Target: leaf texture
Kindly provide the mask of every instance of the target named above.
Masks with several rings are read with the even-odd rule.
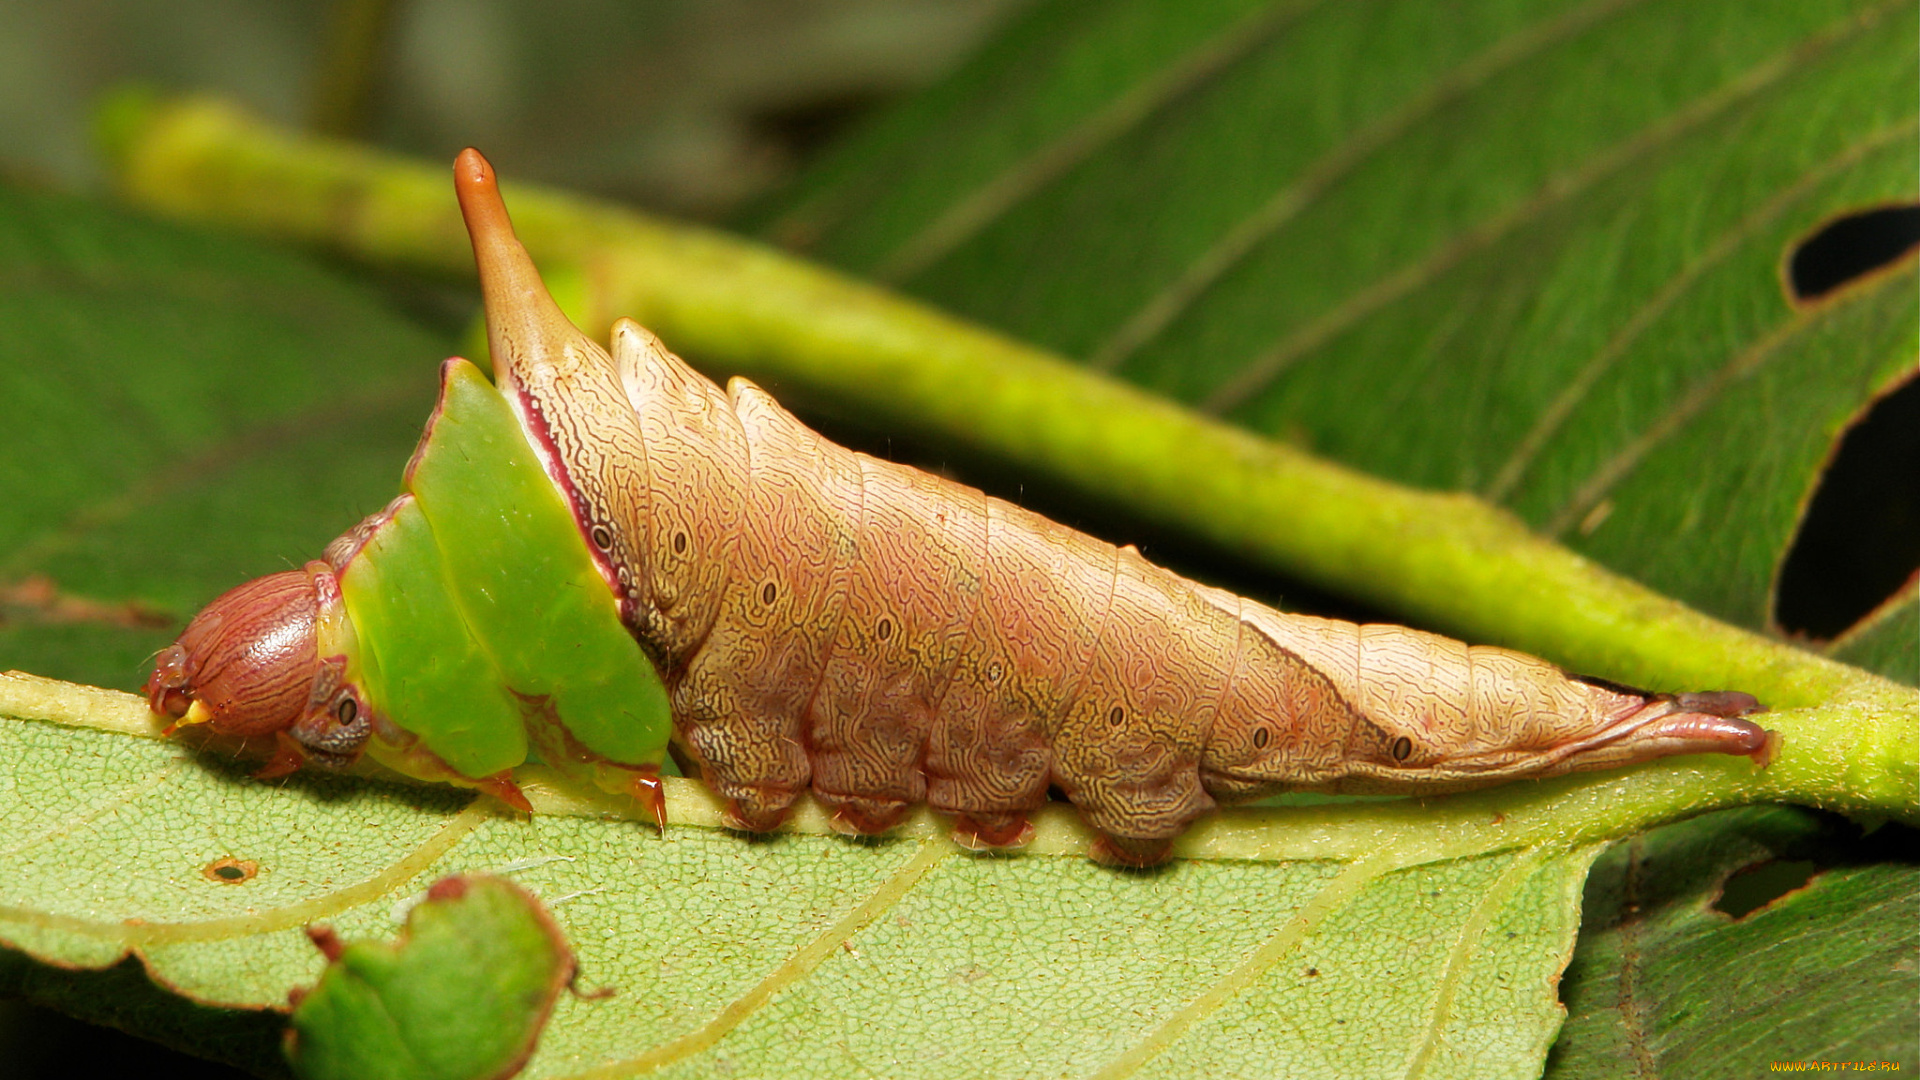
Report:
[[[198,606],[245,577],[285,568],[290,558],[312,557],[347,524],[386,502],[433,398],[432,359],[449,348],[430,331],[396,315],[363,286],[351,285],[302,258],[243,241],[180,230],[76,200],[0,186],[0,326],[0,394],[21,416],[0,452],[0,665],[124,688],[140,685],[149,655],[168,642]]]
[[[1567,1034],[1550,1059],[1548,1077],[1685,1076],[1766,1072],[1775,1062],[1865,1062],[1905,1064],[1920,1058],[1920,1032],[1912,1009],[1920,994],[1920,874],[1913,830],[1889,824],[1862,837],[1855,826],[1798,809],[1755,807],[1723,812],[1651,831],[1606,853],[1588,884],[1580,951],[1563,987],[1570,1015]],[[1716,908],[1738,888],[1738,875],[1783,864],[1811,878],[1738,918]]]
[[[1574,900],[1597,845],[1534,843],[1446,853],[1417,841],[1422,829],[1360,831],[1318,850],[1294,838],[1283,853],[1247,858],[1190,858],[1150,875],[1105,870],[1080,856],[972,857],[929,829],[882,843],[800,833],[752,843],[714,828],[674,825],[664,837],[532,784],[540,814],[520,821],[451,790],[304,776],[282,786],[249,782],[169,741],[30,721],[6,721],[0,744],[16,825],[0,856],[0,942],[43,963],[98,969],[136,955],[158,983],[199,1002],[234,1008],[281,1008],[291,987],[313,983],[322,962],[300,927],[323,920],[349,940],[390,938],[413,897],[446,873],[504,875],[541,896],[578,954],[584,985],[614,987],[611,999],[562,999],[526,1076],[737,1075],[920,1076],[1268,1076],[1278,1072],[1367,1076],[1532,1076],[1561,1019],[1553,988],[1578,926]],[[1284,810],[1245,814],[1223,828],[1286,832]],[[677,781],[673,817],[700,816],[699,800]],[[124,698],[107,711],[144,725],[143,706]],[[237,882],[216,871],[239,860],[252,871]]]

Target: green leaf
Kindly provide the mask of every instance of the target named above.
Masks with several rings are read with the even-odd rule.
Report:
[[[1887,674],[1910,684],[1920,685],[1920,650],[1914,646],[1920,638],[1920,580],[1915,580],[1900,594],[1883,605],[1831,647],[1829,654],[1842,661]]]
[[[949,844],[942,824],[923,814],[896,839],[860,844],[832,834],[824,814],[809,805],[794,832],[755,842],[718,829],[721,808],[694,782],[670,780],[668,835],[657,838],[628,806],[566,792],[536,770],[521,775],[538,813],[524,820],[454,790],[305,774],[282,786],[253,783],[177,742],[157,739],[143,703],[128,696],[8,676],[0,715],[84,715],[112,731],[27,720],[0,720],[0,759],[14,839],[0,849],[0,942],[45,964],[98,969],[137,956],[159,984],[202,1003],[252,1009],[281,1007],[289,987],[313,982],[323,964],[301,927],[323,920],[348,939],[389,936],[401,904],[446,873],[506,875],[541,897],[577,953],[583,982],[617,991],[607,999],[561,999],[527,1076],[627,1075],[644,1068],[695,1075],[843,1076],[862,1066],[891,1076],[1056,1075],[1266,1076],[1281,1071],[1488,1076],[1533,1076],[1561,1017],[1552,989],[1578,925],[1574,899],[1597,846],[1578,821],[1604,829],[1616,795],[1596,790],[1569,813],[1564,790],[1513,787],[1428,808],[1402,803],[1230,812],[1184,838],[1179,863],[1150,874],[1110,871],[1084,858],[1087,836],[1064,808],[1040,818],[1035,855],[982,859]]]
[[[304,1080],[481,1080],[514,1076],[524,1066],[558,996],[572,978],[575,960],[552,920],[534,897],[503,878],[476,875],[441,878],[407,912],[405,929],[395,942],[342,944],[330,930],[309,932],[330,962],[317,985],[298,999],[291,1020],[287,1054]]]
[[[1644,1075],[1681,1076],[1763,1072],[1772,1062],[1913,1062],[1920,1054],[1912,1011],[1920,992],[1920,877],[1912,830],[1890,825],[1861,839],[1854,826],[1796,809],[1748,808],[1698,818],[1634,838],[1602,856],[1588,885],[1580,948],[1562,986],[1571,1016],[1547,1072],[1553,1080],[1619,1076],[1626,1061]],[[1762,883],[1774,871],[1788,876],[1768,891],[1796,886],[1755,910],[1717,911],[1742,888],[1743,877]]]
[[[0,186],[0,326],[0,398],[13,404],[18,419],[0,449],[0,665],[128,689],[142,683],[149,655],[170,641],[199,605],[241,580],[311,558],[347,524],[387,501],[433,399],[433,357],[446,353],[446,342],[310,260],[252,243],[151,222],[79,200]]]

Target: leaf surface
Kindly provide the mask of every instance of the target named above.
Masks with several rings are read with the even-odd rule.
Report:
[[[145,663],[202,603],[245,578],[295,565],[398,490],[395,479],[433,400],[432,358],[449,350],[446,341],[309,260],[251,243],[147,221],[78,200],[0,186],[0,376],[0,395],[23,416],[0,448],[0,666],[131,689],[146,677]]]
[[[304,775],[284,785],[257,784],[152,733],[141,702],[95,691],[88,708],[117,731],[24,720],[0,721],[14,837],[0,849],[0,942],[46,964],[97,969],[136,955],[159,984],[200,1002],[236,1008],[281,1008],[291,987],[313,983],[323,962],[300,928],[323,920],[347,940],[387,938],[426,884],[449,873],[498,873],[539,894],[577,952],[583,984],[617,990],[609,999],[562,999],[525,1075],[842,1075],[865,1069],[892,1076],[1035,1075],[1269,1076],[1277,1068],[1361,1076],[1533,1076],[1561,1017],[1552,989],[1578,926],[1573,898],[1598,845],[1564,837],[1551,816],[1521,828],[1532,792],[1460,809],[1451,824],[1391,803],[1355,818],[1335,808],[1239,812],[1182,842],[1189,856],[1154,874],[1114,872],[1084,858],[1085,837],[1060,814],[1041,821],[1040,855],[980,859],[948,844],[938,823],[921,819],[901,839],[859,844],[827,833],[824,816],[810,809],[799,832],[752,843],[713,827],[720,810],[693,782],[674,781],[665,838],[614,808],[525,776],[539,814],[520,820],[449,789]]]
[[[1916,580],[1833,645],[1831,653],[1835,658],[1867,669],[1880,671],[1910,684],[1920,685],[1920,649],[1915,649],[1915,642],[1920,639],[1920,580]]]
[[[1727,811],[1658,829],[1613,848],[1596,866],[1588,886],[1580,949],[1562,987],[1571,1017],[1546,1073],[1553,1080],[1619,1076],[1626,1061],[1644,1075],[1682,1076],[1765,1072],[1773,1062],[1880,1062],[1909,1067],[1920,1055],[1914,1008],[1920,992],[1920,863],[1913,830],[1889,825],[1861,838],[1855,826],[1798,809],[1756,807]],[[1794,888],[1737,917],[1716,908],[1741,889],[1741,875],[1777,873]]]

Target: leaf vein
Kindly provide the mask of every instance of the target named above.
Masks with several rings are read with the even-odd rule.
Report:
[[[431,867],[461,839],[498,812],[490,801],[477,799],[417,847],[378,874],[344,888],[321,894],[281,907],[243,915],[186,922],[141,922],[93,920],[13,905],[0,905],[0,919],[114,942],[131,949],[250,936],[290,929],[373,901],[396,890]]]
[[[1425,1036],[1408,1063],[1405,1074],[1408,1080],[1416,1080],[1424,1074],[1451,1017],[1454,996],[1493,918],[1525,880],[1559,852],[1544,845],[1517,852],[1509,865],[1484,892],[1464,923],[1450,951],[1433,1000],[1433,1006]]]
[[[1339,179],[1425,119],[1503,71],[1603,19],[1643,0],[1599,0],[1517,31],[1446,72],[1420,92],[1330,150],[1230,230],[1123,322],[1118,330],[1089,354],[1088,366],[1110,372],[1162,332],[1210,288],[1288,222],[1313,203]]]
[[[1556,538],[1567,532],[1628,476],[1660,445],[1683,429],[1696,416],[1718,400],[1726,389],[1756,372],[1798,333],[1848,306],[1847,301],[1861,302],[1878,296],[1893,283],[1912,280],[1915,262],[1907,261],[1900,272],[1881,276],[1869,288],[1846,291],[1841,303],[1823,305],[1797,312],[1710,374],[1700,380],[1633,439],[1597,467],[1546,525],[1545,534]]]
[[[30,848],[76,831],[112,811],[128,805],[166,783],[192,759],[183,753],[174,763],[159,771],[142,783],[117,791],[80,813],[63,817],[53,825],[8,847],[0,847],[0,858],[10,858]]]
[[[1308,936],[1319,922],[1381,875],[1402,868],[1408,860],[1400,847],[1388,846],[1353,862],[1325,885],[1272,936],[1237,966],[1131,1047],[1091,1075],[1090,1080],[1115,1080],[1135,1074],[1145,1063],[1172,1045],[1194,1026],[1267,973]]]
[[[1683,267],[1657,294],[1641,305],[1550,404],[1519,443],[1482,494],[1491,501],[1502,502],[1512,493],[1541,451],[1602,377],[1646,330],[1687,293],[1701,276],[1735,251],[1745,241],[1823,183],[1899,137],[1912,136],[1920,117],[1910,116],[1873,133],[1809,170],[1769,201],[1723,231],[1711,246]]]
[[[1641,959],[1639,936],[1640,925],[1641,876],[1644,870],[1644,842],[1640,836],[1630,839],[1622,899],[1623,917],[1620,927],[1621,962],[1616,1005],[1638,1076],[1643,1080],[1657,1080],[1659,1073],[1653,1054],[1647,1043],[1641,1019],[1641,1008],[1636,999],[1636,980]]]
[[[167,457],[155,462],[153,470],[129,478],[123,490],[105,492],[73,508],[65,520],[34,535],[0,561],[0,580],[23,577],[90,535],[215,479],[247,462],[352,421],[414,410],[418,404],[411,395],[414,379],[389,379],[367,385],[331,402],[289,418],[266,421],[206,445],[182,457]]]
[[[757,984],[721,1010],[708,1024],[634,1057],[574,1074],[568,1080],[602,1080],[643,1075],[707,1050],[785,988],[805,978],[833,952],[912,890],[929,871],[951,853],[943,844],[922,841],[915,855],[884,881],[865,900],[771,971]]]
[[[1866,29],[1898,1],[1889,0],[1841,21],[1761,63],[1637,133],[1613,145],[1576,167],[1550,178],[1532,197],[1466,230],[1450,242],[1359,291],[1257,355],[1200,404],[1201,411],[1217,415],[1243,404],[1296,362],[1374,312],[1438,278],[1444,272],[1639,159],[1766,90],[1818,54]]]
[[[1041,146],[945,210],[881,261],[874,275],[881,281],[896,282],[912,277],[957,248],[1011,208],[1170,104],[1226,69],[1323,1],[1275,3],[1246,17],[1124,93],[1047,144]]]

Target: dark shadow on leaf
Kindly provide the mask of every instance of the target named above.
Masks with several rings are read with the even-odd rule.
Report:
[[[1711,904],[1716,909],[1739,919],[1773,904],[1814,883],[1826,871],[1888,863],[1920,865],[1920,829],[1893,823],[1864,827],[1844,815],[1796,808],[1793,812],[1809,818],[1813,828],[1774,841],[1775,857],[1737,868],[1727,875]]]
[[[1548,1056],[1545,1076],[1552,1080],[1621,1075],[1737,1075],[1742,1069],[1702,1068],[1702,1062],[1723,1061],[1730,1050],[1765,1063],[1774,1043],[1806,1049],[1808,1056],[1889,1059],[1911,1044],[1913,909],[1911,886],[1920,863],[1920,832],[1902,825],[1861,826],[1843,816],[1787,806],[1750,806],[1704,815],[1639,834],[1602,854],[1586,884],[1580,939],[1559,988],[1570,1015]],[[1808,948],[1825,950],[1826,969],[1804,963]]]
[[[1733,898],[1736,905],[1758,899],[1742,913],[1750,914],[1828,871],[1884,863],[1920,864],[1920,830],[1890,822],[1867,830],[1843,815],[1796,807],[1755,806],[1723,811],[1667,826],[1617,846],[1601,858],[1588,881],[1582,935],[1613,928],[1628,922],[1657,920],[1665,908],[1699,904],[1719,909],[1729,881],[1754,868],[1785,863],[1803,864],[1807,869],[1798,882],[1766,896],[1767,886],[1785,883],[1779,874],[1742,888]]]
[[[276,1077],[290,1075],[279,1050],[286,1017],[280,1011],[209,1008],[153,984],[138,959],[130,958],[100,971],[69,971],[36,963],[11,950],[0,949],[0,997],[18,997],[40,1008],[26,1009],[8,1002],[17,1032],[7,1041],[5,1075],[19,1078],[137,1075],[154,1080],[176,1075],[215,1080],[246,1075]],[[89,1025],[96,1024],[184,1051],[191,1050],[195,1059],[179,1058],[180,1072],[163,1071],[170,1062],[136,1039]],[[80,1018],[70,1021],[48,1009]]]
[[[1769,905],[1789,894],[1807,886],[1820,870],[1819,864],[1806,860],[1783,860],[1775,859],[1747,866],[1729,876],[1719,896],[1713,903],[1714,909],[1737,920]]]
[[[257,755],[235,740],[201,736],[192,729],[185,729],[178,737],[194,758],[195,765],[222,782],[237,785],[268,785],[327,803],[347,801],[377,787],[403,804],[422,811],[452,815],[466,807],[478,795],[469,790],[448,785],[402,783],[325,771],[311,766],[289,775],[262,780],[252,776],[264,760],[264,749]]]

